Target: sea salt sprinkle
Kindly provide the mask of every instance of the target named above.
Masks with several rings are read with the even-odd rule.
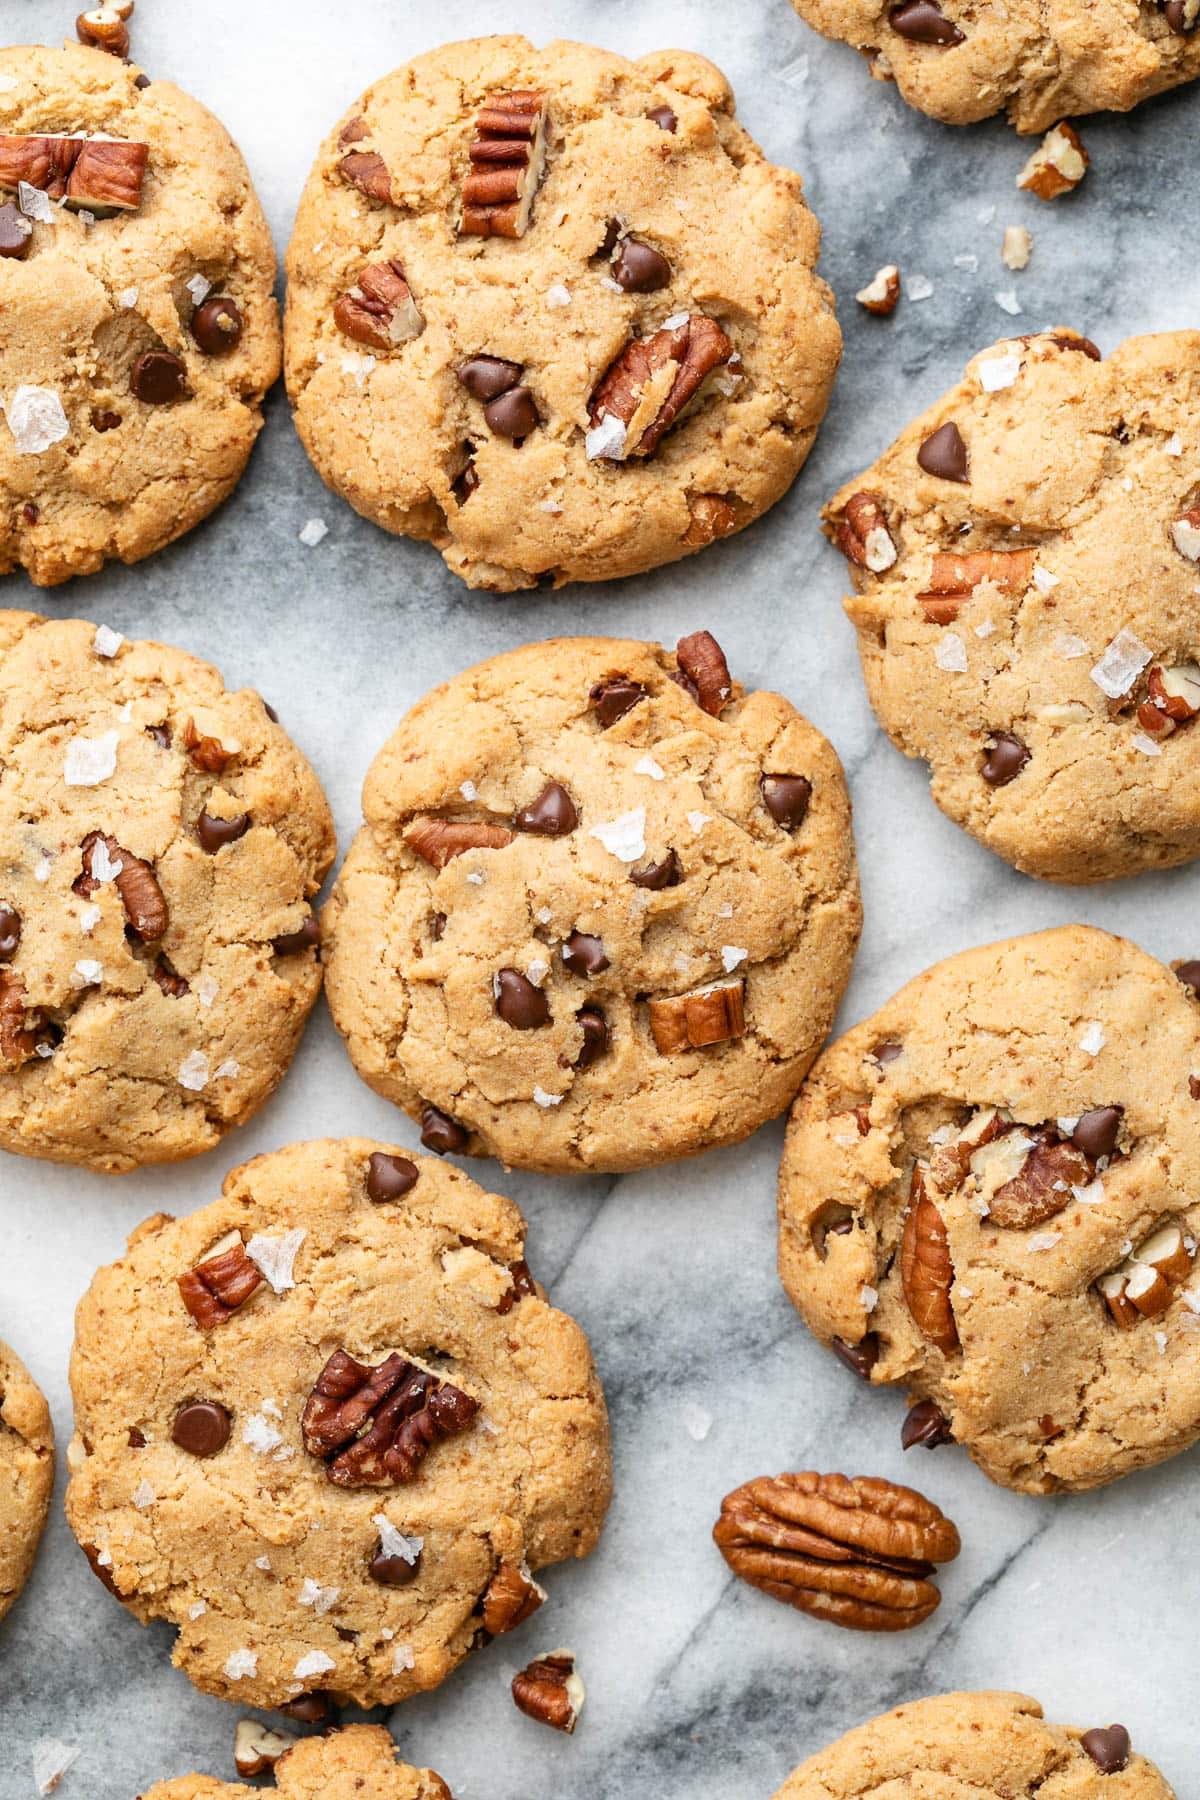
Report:
[[[305,1578],[298,1596],[298,1603],[303,1606],[311,1606],[318,1617],[330,1611],[340,1598],[341,1589],[336,1586],[324,1587],[312,1578]]]
[[[1100,1022],[1096,1021],[1086,1022],[1083,1032],[1078,1040],[1080,1048],[1090,1055],[1095,1056],[1101,1051],[1107,1042],[1106,1034]]]
[[[68,435],[69,426],[58,392],[50,387],[22,384],[17,387],[11,400],[5,404],[5,414],[17,453],[39,455]]]
[[[1099,661],[1090,671],[1091,679],[1108,698],[1115,699],[1123,697],[1133,685],[1139,675],[1152,659],[1153,651],[1138,639],[1130,629],[1124,626],[1108,645]]]
[[[633,808],[611,821],[601,823],[591,828],[589,834],[600,842],[608,852],[623,862],[630,863],[637,861],[646,852],[645,832],[646,808]]]
[[[181,1086],[191,1091],[200,1092],[207,1084],[210,1072],[209,1060],[205,1053],[197,1049],[193,1049],[179,1066],[177,1078]]]
[[[747,949],[731,945],[722,945],[721,950],[722,963],[726,973],[730,973],[746,960],[748,955]]]
[[[257,1672],[258,1658],[257,1653],[247,1648],[243,1648],[233,1651],[223,1664],[223,1672],[229,1680],[237,1680],[255,1676]]]
[[[266,1455],[280,1446],[283,1441],[282,1435],[272,1423],[260,1413],[250,1415],[244,1420],[242,1430],[242,1443],[259,1454]]]
[[[124,635],[101,623],[96,629],[93,640],[93,651],[99,658],[108,659],[115,657],[124,641]]]
[[[297,1253],[307,1234],[305,1230],[297,1228],[277,1237],[261,1234],[254,1234],[245,1245],[246,1254],[259,1270],[277,1295],[295,1287],[294,1266]]]
[[[320,543],[328,533],[328,527],[322,518],[314,516],[308,519],[298,533],[299,541],[307,547],[314,547]]]
[[[656,760],[651,755],[647,754],[642,756],[634,766],[634,773],[645,775],[655,780],[664,780],[665,772]]]
[[[211,291],[212,285],[203,275],[197,272],[187,279],[184,285],[192,299],[194,306],[199,307]]]
[[[23,181],[18,181],[18,208],[27,218],[41,222],[51,224],[55,222],[55,213],[48,194],[43,190]]]
[[[624,460],[627,432],[625,424],[614,415],[605,415],[585,435],[585,449],[588,460]]]
[[[114,729],[93,738],[76,737],[70,740],[66,748],[63,778],[67,786],[87,787],[101,784],[115,774],[119,733]]]
[[[373,1515],[372,1521],[379,1533],[381,1552],[387,1558],[397,1557],[413,1566],[422,1554],[425,1540],[423,1536],[410,1536],[402,1533],[383,1513]]]
[[[935,660],[939,668],[946,672],[959,673],[966,672],[968,665],[965,643],[957,633],[946,631],[941,634],[935,650]]]
[[[1021,358],[1019,353],[1014,352],[1005,355],[986,359],[978,365],[979,380],[984,391],[989,393],[1004,390],[1014,385],[1021,372]]]
[[[334,1660],[321,1650],[312,1650],[304,1655],[296,1662],[293,1672],[296,1679],[303,1681],[315,1675],[332,1671],[336,1666]]]
[[[54,1738],[40,1738],[34,1742],[32,1754],[32,1767],[34,1780],[38,1794],[47,1795],[54,1793],[63,1777],[76,1762],[81,1754],[81,1749]]]
[[[683,1422],[688,1435],[697,1443],[702,1442],[707,1438],[711,1430],[713,1422],[713,1415],[702,1407],[694,1403],[688,1403],[683,1408]]]
[[[933,283],[925,274],[917,273],[909,277],[906,284],[906,292],[908,300],[912,302],[921,302],[931,297],[934,291]]]

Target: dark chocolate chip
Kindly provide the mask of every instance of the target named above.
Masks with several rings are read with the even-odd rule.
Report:
[[[578,931],[572,931],[562,948],[562,961],[571,972],[583,977],[591,977],[610,967],[601,938]]]
[[[240,813],[228,818],[217,817],[202,809],[197,822],[196,831],[199,842],[206,852],[215,853],[222,847],[240,839],[249,828],[250,820],[248,814]]]
[[[665,256],[648,244],[638,239],[627,237],[622,241],[612,266],[613,277],[621,288],[627,292],[648,293],[657,291],[669,285],[672,278],[671,265]]]
[[[606,223],[605,234],[595,254],[600,257],[606,258],[610,256],[615,248],[621,233],[621,225],[619,220],[611,217]]]
[[[570,795],[564,786],[555,781],[550,781],[532,803],[517,813],[514,822],[516,829],[524,832],[555,837],[570,834],[578,825],[578,815]]]
[[[1200,21],[1194,18],[1189,24],[1185,0],[1167,0],[1164,16],[1171,30],[1178,35],[1189,35]]]
[[[646,694],[645,687],[625,677],[616,677],[592,687],[589,695],[593,710],[602,729],[608,729],[633,708]]]
[[[144,72],[139,72],[134,81],[135,90],[143,90],[147,88],[151,85],[151,78],[147,76]]]
[[[430,922],[430,935],[433,941],[439,941],[443,938],[447,921],[447,915],[441,911],[432,915]]]
[[[171,352],[162,350],[147,350],[139,356],[132,367],[130,379],[131,390],[137,399],[151,405],[167,404],[176,400],[184,393],[186,386],[186,368],[181,358]]]
[[[683,880],[684,872],[681,862],[676,851],[672,848],[660,862],[649,864],[644,868],[630,871],[629,881],[639,887],[655,891],[663,890],[677,885]]]
[[[283,1704],[278,1710],[294,1721],[306,1724],[324,1724],[336,1721],[338,1715],[336,1706],[327,1694],[320,1693],[303,1694]]]
[[[122,415],[110,409],[100,408],[94,408],[90,410],[89,418],[92,428],[99,434],[103,434],[120,427],[123,421]]]
[[[1070,1139],[1074,1146],[1093,1162],[1110,1155],[1116,1146],[1124,1113],[1123,1107],[1110,1105],[1086,1111],[1078,1120]]]
[[[1177,965],[1174,971],[1181,982],[1192,991],[1194,997],[1200,1000],[1200,959],[1185,961]]]
[[[599,1009],[592,1007],[581,1008],[576,1016],[583,1032],[583,1044],[575,1065],[578,1069],[590,1066],[606,1053],[609,1046],[610,1036],[606,1021]]]
[[[185,1404],[176,1413],[172,1428],[172,1440],[185,1452],[198,1457],[208,1457],[222,1449],[228,1440],[231,1426],[230,1416],[224,1407],[214,1402],[198,1400]]]
[[[117,1597],[122,1598],[116,1585],[109,1566],[100,1562],[101,1551],[96,1547],[89,1545],[81,1545],[93,1574],[97,1577],[110,1593]]]
[[[21,514],[25,524],[31,527],[37,524],[40,518],[40,509],[36,503],[28,501],[21,506]]]
[[[938,478],[965,485],[969,480],[969,464],[967,447],[956,424],[949,420],[922,442],[917,454],[918,465],[926,472]]]
[[[127,1442],[129,1447],[135,1449],[144,1448],[147,1440],[139,1428],[131,1427],[127,1434]]]
[[[1062,349],[1083,353],[1090,359],[1098,362],[1103,360],[1101,351],[1093,341],[1082,335],[1051,334],[1051,340]]]
[[[503,1021],[516,1030],[535,1029],[550,1023],[550,1007],[545,993],[514,968],[502,968],[494,978],[495,1011]]]
[[[243,329],[243,317],[237,305],[228,296],[212,296],[195,309],[190,322],[191,335],[203,353],[212,356],[221,356],[230,353],[239,343]]]
[[[440,1155],[463,1152],[469,1141],[469,1133],[448,1115],[429,1103],[424,1103],[420,1117],[422,1145]]]
[[[315,916],[310,914],[296,931],[279,935],[273,941],[273,949],[276,955],[287,956],[299,954],[317,946],[320,941],[320,931],[318,922]]]
[[[885,1040],[876,1044],[870,1054],[878,1064],[885,1065],[897,1059],[903,1052],[902,1044],[896,1041]]]
[[[540,418],[532,392],[527,386],[517,386],[509,389],[487,404],[484,409],[484,417],[490,429],[499,436],[513,440],[526,438],[539,425]]]
[[[262,703],[265,712],[269,719],[274,723],[279,723],[279,715],[275,708],[263,698]]]
[[[460,505],[464,504],[479,487],[480,481],[473,460],[469,460],[452,485],[454,494]]]
[[[369,1156],[366,1180],[366,1189],[369,1199],[378,1204],[395,1201],[411,1191],[420,1176],[417,1165],[405,1157],[376,1151]]]
[[[932,1449],[954,1441],[949,1421],[933,1400],[926,1399],[915,1403],[909,1410],[903,1423],[901,1436],[902,1448],[906,1451],[917,1446]]]
[[[1018,738],[1010,733],[999,732],[992,734],[981,770],[984,781],[994,787],[1002,787],[1013,781],[1031,759],[1031,753],[1026,745]]]
[[[1104,1774],[1121,1772],[1126,1767],[1131,1753],[1131,1741],[1127,1729],[1117,1723],[1105,1728],[1095,1728],[1084,1733],[1080,1739],[1080,1747]]]
[[[774,820],[783,828],[790,831],[797,829],[806,817],[812,797],[812,783],[805,777],[796,775],[764,774],[760,779],[760,788],[764,804]]]
[[[904,0],[903,4],[893,8],[889,15],[889,22],[898,35],[912,42],[943,46],[953,46],[964,42],[964,33],[946,17],[934,0]]]
[[[647,111],[646,117],[666,132],[672,133],[676,131],[678,122],[677,117],[673,110],[668,105],[661,105]]]
[[[32,239],[32,226],[30,220],[23,214],[15,203],[10,202],[0,206],[0,257],[20,259],[27,255]]]
[[[16,909],[5,904],[0,904],[0,963],[11,961],[15,955],[21,939],[21,916]]]
[[[370,1578],[378,1584],[390,1587],[403,1587],[409,1585],[418,1574],[421,1558],[421,1551],[412,1562],[399,1555],[391,1556],[385,1555],[381,1549],[369,1560],[368,1571]]]
[[[146,734],[150,736],[159,748],[165,750],[170,748],[172,740],[169,727],[164,723],[145,726]]]
[[[832,1350],[842,1363],[861,1379],[868,1380],[878,1358],[880,1349],[878,1335],[869,1331],[857,1344],[851,1344],[839,1337],[833,1337],[831,1344]]]
[[[457,368],[459,382],[475,400],[485,403],[493,400],[518,385],[522,372],[521,365],[505,360],[484,355],[469,358]]]

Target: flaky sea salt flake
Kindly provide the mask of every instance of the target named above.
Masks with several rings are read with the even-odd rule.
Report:
[[[1032,574],[1033,583],[1041,593],[1047,594],[1060,584],[1061,578],[1039,564],[1035,564]]]
[[[572,297],[568,288],[563,283],[555,283],[547,291],[545,297],[547,306],[553,309],[562,309],[570,306],[572,302]]]
[[[658,762],[651,756],[647,754],[642,756],[634,766],[634,772],[647,776],[655,780],[664,780],[665,772]]]
[[[115,657],[124,641],[124,635],[101,623],[96,628],[93,640],[93,651],[99,658],[108,659]]]
[[[906,288],[907,297],[910,302],[919,302],[929,299],[935,290],[932,282],[925,274],[917,273],[910,276],[907,281]]]
[[[134,1489],[131,1496],[132,1504],[140,1510],[144,1510],[153,1505],[157,1498],[156,1492],[147,1480],[143,1478]]]
[[[68,435],[69,427],[60,396],[54,388],[21,383],[15,390],[12,398],[5,406],[6,417],[16,450],[21,455],[40,455]]]
[[[246,1254],[259,1270],[277,1295],[295,1287],[294,1266],[297,1253],[307,1234],[303,1228],[296,1228],[276,1237],[262,1234],[254,1234],[246,1245]]]
[[[84,787],[97,786],[115,774],[119,733],[114,729],[93,738],[76,737],[70,740],[66,748],[63,779],[67,786]]]
[[[646,808],[633,808],[611,820],[590,828],[589,835],[595,838],[617,859],[626,863],[633,863],[646,853],[645,832]]]
[[[965,644],[957,633],[946,631],[941,634],[935,652],[935,662],[944,672],[962,673],[967,671],[968,663]]]
[[[721,950],[722,963],[726,973],[730,973],[746,960],[749,952],[744,948],[731,945],[722,945]]]
[[[1140,753],[1153,757],[1158,757],[1162,755],[1162,746],[1144,732],[1134,732],[1131,741],[1133,745]]]
[[[313,1676],[331,1671],[336,1667],[334,1660],[321,1650],[311,1650],[296,1662],[293,1672],[296,1679],[303,1681]]]
[[[54,1738],[38,1738],[33,1745],[32,1760],[34,1782],[40,1795],[49,1795],[56,1791],[62,1778],[76,1762],[81,1754],[81,1749]]]
[[[210,1069],[209,1060],[205,1053],[197,1049],[193,1049],[179,1066],[177,1079],[181,1085],[190,1091],[199,1092],[206,1086],[209,1079]]]
[[[1108,645],[1099,661],[1090,671],[1091,679],[1109,699],[1120,699],[1128,692],[1142,671],[1152,661],[1153,651],[1138,639],[1128,627],[1123,627]]]
[[[18,182],[18,205],[20,212],[30,219],[49,224],[54,222],[55,214],[49,195],[43,190],[23,181]]]
[[[341,1590],[336,1586],[325,1587],[312,1578],[306,1578],[303,1583],[298,1598],[299,1605],[312,1607],[316,1615],[321,1616],[330,1611],[340,1598]]]
[[[1091,1021],[1086,1023],[1085,1027],[1079,1039],[1079,1047],[1092,1056],[1098,1055],[1107,1042],[1106,1034],[1100,1022],[1096,1021]]]
[[[211,291],[212,283],[198,272],[187,279],[184,284],[192,299],[194,306],[199,307]]]
[[[702,1442],[707,1438],[711,1430],[713,1422],[712,1414],[697,1404],[688,1402],[683,1409],[683,1422],[688,1435],[697,1443]]]
[[[328,533],[328,527],[324,520],[316,515],[306,520],[298,534],[299,541],[307,547],[314,547],[320,543]]]
[[[1021,358],[1019,353],[1013,352],[1005,355],[986,359],[978,365],[978,373],[981,386],[988,393],[1004,390],[1014,385],[1021,372]]]
[[[247,1648],[243,1648],[233,1651],[223,1664],[223,1672],[229,1680],[236,1680],[253,1677],[257,1674],[258,1658],[257,1653]]]
[[[422,1553],[425,1541],[423,1536],[410,1536],[402,1533],[383,1513],[373,1515],[372,1521],[379,1533],[381,1551],[384,1556],[400,1558],[411,1566],[415,1564]]]
[[[626,425],[617,416],[605,414],[585,435],[585,449],[588,460],[624,460],[626,448],[627,434]]]
[[[553,1094],[542,1088],[535,1085],[533,1092],[535,1103],[544,1108],[556,1106],[563,1100],[564,1094]]]
[[[1014,289],[1008,289],[995,292],[994,297],[995,302],[1003,311],[1011,316],[1018,316],[1024,311]]]

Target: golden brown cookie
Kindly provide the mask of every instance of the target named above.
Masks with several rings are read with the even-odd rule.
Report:
[[[30,1573],[47,1518],[53,1486],[55,1459],[52,1423],[45,1398],[17,1356],[0,1342],[0,1619],[11,1609]]]
[[[814,275],[820,235],[795,174],[770,164],[737,122],[726,78],[701,56],[672,50],[635,61],[562,40],[539,50],[517,35],[445,45],[374,83],[325,141],[302,198],[288,255],[286,369],[297,429],[325,482],[388,531],[431,541],[469,585],[503,591],[628,575],[681,557],[752,522],[785,492],[810,451],[838,365],[841,341],[828,287]]]
[[[309,907],[336,848],[329,809],[313,771],[257,693],[227,691],[215,668],[183,652],[148,641],[127,641],[109,627],[0,611],[0,1148],[112,1172],[198,1154],[261,1107],[285,1073],[320,985],[316,924]]]
[[[179,1629],[173,1659],[201,1690],[253,1706],[274,1707],[325,1688],[365,1706],[392,1703],[438,1685],[472,1649],[526,1619],[547,1598],[530,1571],[594,1549],[610,1496],[609,1435],[603,1396],[581,1328],[550,1306],[524,1263],[524,1221],[513,1203],[486,1193],[455,1169],[360,1139],[293,1144],[233,1171],[219,1200],[179,1223],[158,1214],[133,1234],[126,1257],[98,1274],[79,1307],[72,1370],[76,1431],[69,1454],[68,1518],[96,1573],[141,1621],[164,1617]]]
[[[0,357],[0,574],[22,564],[40,586],[96,570],[109,558],[133,563],[192,528],[233,490],[262,424],[262,398],[279,371],[280,337],[273,287],[276,263],[268,229],[241,155],[221,124],[192,97],[99,49],[68,45],[0,49],[0,308],[5,324]]]
[[[452,1800],[448,1787],[436,1773],[397,1761],[398,1752],[388,1732],[381,1726],[353,1725],[320,1737],[306,1738],[296,1743],[275,1765],[275,1787],[265,1790],[283,1800]],[[139,1800],[228,1800],[265,1791],[257,1784],[251,1787],[194,1774],[154,1785]]]

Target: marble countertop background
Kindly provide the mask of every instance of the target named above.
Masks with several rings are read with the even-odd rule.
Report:
[[[732,77],[743,121],[773,159],[798,169],[826,234],[822,270],[837,291],[847,353],[817,450],[789,496],[757,527],[682,564],[620,584],[503,600],[464,589],[429,548],[386,537],[325,490],[303,456],[278,389],[245,481],[216,517],[158,557],[42,594],[14,575],[0,598],[187,646],[270,698],[328,787],[343,848],[357,825],[361,776],[395,721],[426,689],[472,661],[546,634],[600,632],[661,638],[711,627],[746,686],[777,685],[834,740],[852,783],[867,925],[841,1024],[856,1021],[935,957],[1003,935],[1079,919],[1124,932],[1162,958],[1200,953],[1196,869],[1081,892],[1039,885],[1012,872],[945,821],[928,798],[926,772],[891,750],[867,708],[841,599],[843,567],[815,527],[818,504],[957,377],[967,356],[1007,332],[1069,324],[1111,349],[1126,335],[1199,323],[1197,151],[1200,87],[1082,126],[1093,167],[1079,195],[1047,207],[1013,187],[1029,146],[999,122],[954,132],[910,112],[849,53],[803,28],[786,0],[511,0],[485,14],[466,0],[335,8],[323,0],[139,0],[133,35],[139,61],[208,102],[244,148],[282,255],[300,188],[320,136],[368,81],[436,42],[495,28],[590,40],[631,55],[678,44],[706,52]],[[862,1389],[807,1334],[774,1277],[774,1182],[782,1128],[774,1125],[740,1148],[656,1172],[566,1183],[478,1164],[471,1173],[515,1198],[529,1215],[531,1265],[591,1335],[613,1415],[617,1495],[599,1554],[549,1573],[551,1603],[532,1624],[475,1657],[437,1692],[395,1709],[389,1722],[408,1757],[439,1769],[460,1800],[766,1800],[795,1764],[854,1724],[903,1700],[962,1686],[1022,1687],[1054,1716],[1083,1726],[1121,1719],[1188,1800],[1199,1795],[1200,1565],[1195,1553],[1197,1452],[1090,1497],[1034,1501],[994,1489],[958,1450],[900,1455],[901,1395]],[[201,1696],[170,1666],[168,1628],[141,1629],[95,1582],[62,1522],[61,1476],[54,1512],[31,1586],[0,1632],[1,1797],[33,1796],[32,1742],[50,1735],[82,1748],[61,1800],[129,1800],[158,1778],[198,1770],[231,1779],[234,1708]],[[71,1434],[66,1368],[74,1307],[97,1265],[120,1254],[127,1230],[157,1208],[183,1214],[214,1197],[228,1168],[302,1136],[356,1132],[414,1144],[413,1127],[357,1081],[321,1006],[281,1092],[251,1125],[193,1164],[111,1180],[0,1156],[0,1328],[50,1395],[62,1449]],[[723,1493],[751,1475],[798,1467],[877,1473],[918,1484],[958,1522],[965,1542],[932,1622],[891,1639],[824,1627],[735,1582],[708,1539]],[[558,1642],[577,1649],[590,1697],[576,1737],[563,1740],[517,1715],[507,1692],[512,1670]],[[932,282],[932,296],[880,321],[856,308],[852,293],[890,260]],[[0,0],[3,41],[57,41],[74,12],[58,0]],[[1036,234],[1030,269],[1015,276],[998,259],[1003,226],[1012,221]],[[310,516],[330,527],[314,550],[296,535]],[[995,296],[1015,290],[1022,316],[1009,318]]]

